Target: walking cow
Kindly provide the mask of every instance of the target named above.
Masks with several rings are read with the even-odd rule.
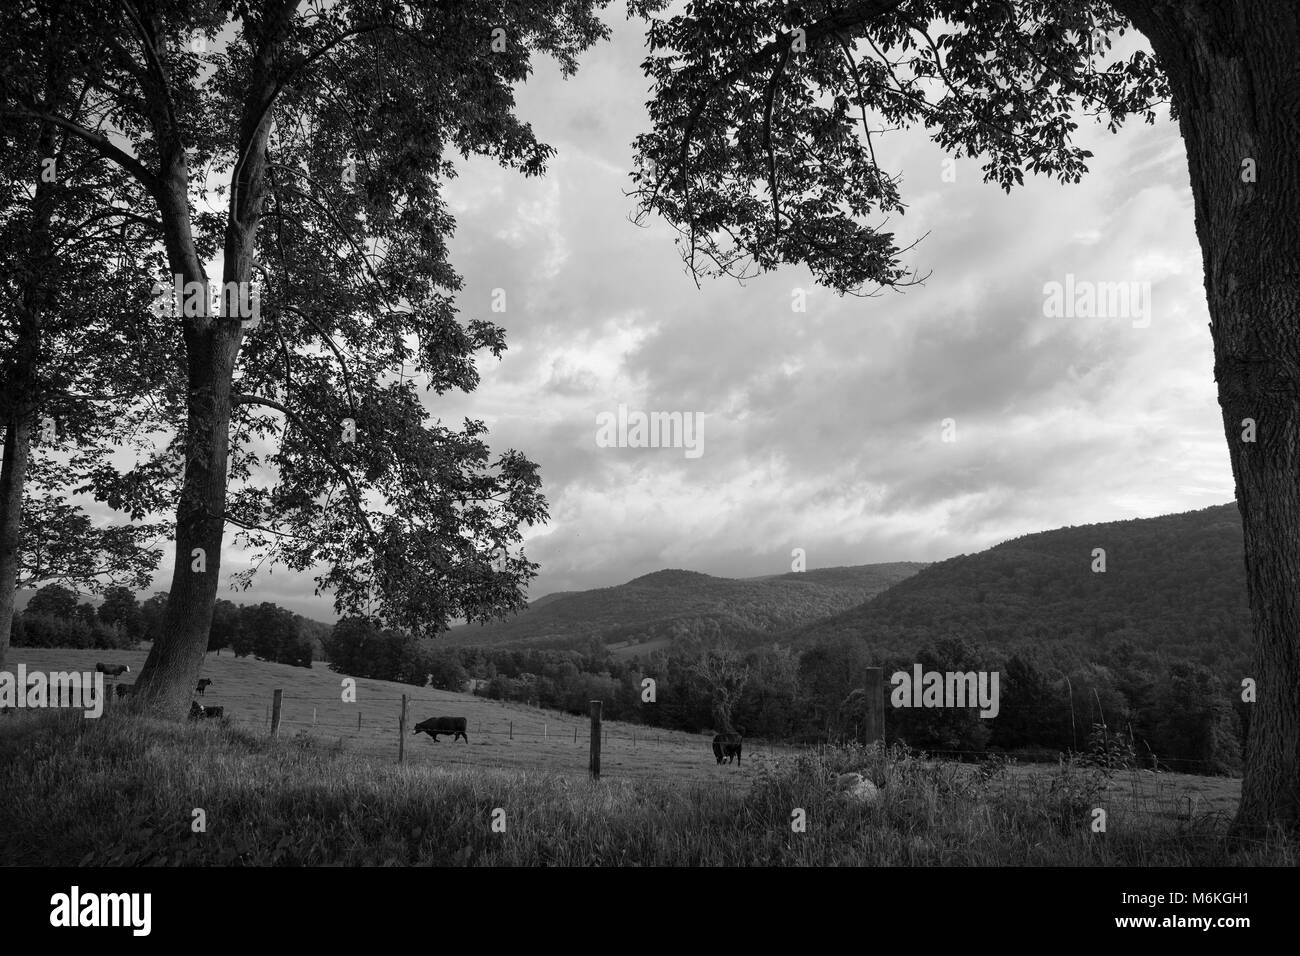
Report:
[[[453,734],[453,740],[461,738],[468,742],[467,731],[467,719],[463,717],[444,717],[429,718],[415,725],[413,734],[426,733],[437,743],[439,734]]]

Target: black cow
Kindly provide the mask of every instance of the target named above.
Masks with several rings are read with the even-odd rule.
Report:
[[[444,716],[425,720],[414,726],[413,734],[426,733],[437,743],[439,734],[453,734],[453,740],[463,737],[468,743],[467,730],[467,719],[463,717],[450,717]]]
[[[210,679],[205,678],[198,681],[196,688],[197,693],[201,696],[204,696],[206,689],[214,682]]]
[[[741,764],[742,738],[740,734],[734,733],[721,733],[715,735],[713,739],[713,750],[718,764],[729,763],[733,757],[737,765]]]
[[[102,663],[96,663],[96,671],[111,677],[119,677],[124,673],[129,673],[131,669],[128,665],[106,665]]]
[[[213,705],[204,706],[192,701],[192,703],[189,715],[190,720],[211,719],[222,719],[224,716],[224,707]]]

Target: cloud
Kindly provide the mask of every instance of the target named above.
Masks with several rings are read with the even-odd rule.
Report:
[[[632,26],[615,20],[613,41],[589,53],[573,80],[543,66],[519,92],[519,113],[559,151],[546,177],[530,180],[485,161],[468,161],[446,189],[459,223],[451,258],[466,280],[458,301],[464,318],[490,318],[506,327],[509,350],[500,361],[484,358],[482,385],[471,396],[430,397],[430,412],[452,422],[466,414],[489,422],[494,448],[518,447],[540,464],[552,520],[529,534],[528,554],[543,565],[531,595],[615,584],[661,567],[686,567],[724,576],[788,571],[791,547],[807,548],[810,567],[906,559],[939,559],[1044,528],[1188,510],[1232,499],[1233,486],[1215,392],[1208,322],[1183,149],[1174,123],[1134,124],[1114,135],[1085,123],[1079,139],[1096,157],[1079,185],[1034,178],[1009,195],[981,181],[978,160],[958,159],[956,182],[942,181],[943,153],[918,130],[877,140],[882,165],[902,174],[906,213],[891,224],[903,243],[922,239],[908,260],[929,278],[923,286],[870,299],[841,298],[815,286],[806,270],[789,267],[749,282],[691,279],[663,222],[631,223],[631,140],[645,125],[642,35]],[[688,461],[679,450],[599,448],[594,417],[622,403],[632,408],[701,413],[706,422],[704,455]],[[1153,321],[1145,330],[1122,318],[1048,318],[1043,315],[1043,284],[1069,274],[1092,281],[1149,282]],[[329,598],[312,598],[309,575],[277,571],[246,594],[327,618]],[[942,421],[955,420],[957,441],[942,442]],[[506,292],[506,312],[490,312],[498,288]],[[792,310],[796,288],[806,292],[806,312]]]

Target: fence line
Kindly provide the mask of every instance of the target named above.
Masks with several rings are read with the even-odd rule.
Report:
[[[357,729],[362,730],[364,710],[374,704],[425,705],[443,703],[436,699],[423,699],[409,695],[394,697],[363,697],[355,702],[344,702],[339,696],[289,695],[277,690],[276,699],[268,709],[266,721],[273,733],[281,723],[332,729],[337,715],[314,708],[311,722],[284,717],[281,710],[283,701],[303,703],[329,703],[356,709]],[[573,730],[572,743],[579,744],[579,730],[585,721],[582,716],[552,711],[537,707],[548,715],[546,719],[537,718],[540,729],[529,730],[509,718],[500,718],[505,729],[495,729],[491,726],[476,726],[473,719],[469,719],[467,731],[478,736],[530,739],[561,739],[570,725]],[[633,746],[679,747],[685,744],[708,741],[709,733],[677,730],[646,724],[632,726],[646,729],[629,732],[601,730],[604,743],[629,743]],[[1023,764],[1049,764],[1073,758],[1087,760],[1090,755],[1085,752],[1062,751],[1054,755],[1044,752],[1019,753],[1003,751],[969,750],[910,747],[917,757],[1000,758]],[[793,755],[804,753],[824,753],[826,748],[840,745],[832,742],[802,743],[745,738],[745,747],[751,754],[774,753]],[[1150,758],[1139,758],[1134,766],[1115,769],[1192,773],[1196,767],[1218,767],[1220,762],[1195,758],[1157,757],[1155,765],[1149,766]],[[382,718],[374,732],[382,736],[384,723]],[[487,698],[475,697],[486,705],[492,702]],[[557,724],[557,734],[550,733],[552,723]],[[1225,774],[1213,775],[1236,779]],[[503,706],[509,702],[498,701]]]

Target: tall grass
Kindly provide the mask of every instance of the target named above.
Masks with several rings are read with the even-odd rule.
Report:
[[[158,722],[121,710],[92,721],[73,714],[23,712],[0,719],[0,860],[8,864],[82,865],[956,865],[1295,865],[1295,847],[1284,842],[1234,847],[1217,817],[1162,824],[1113,808],[1103,835],[1089,828],[1106,782],[1097,771],[1067,765],[1015,788],[1006,787],[1001,767],[933,763],[903,751],[852,749],[764,761],[747,791],[665,781],[589,781],[540,772],[402,767],[349,753],[314,738],[273,740],[231,728]],[[877,802],[849,803],[836,789],[836,775],[853,770],[884,784]],[[791,830],[794,810],[804,810],[806,831]],[[493,832],[494,810],[504,810],[504,832]],[[193,832],[198,808],[205,812],[206,832]]]

